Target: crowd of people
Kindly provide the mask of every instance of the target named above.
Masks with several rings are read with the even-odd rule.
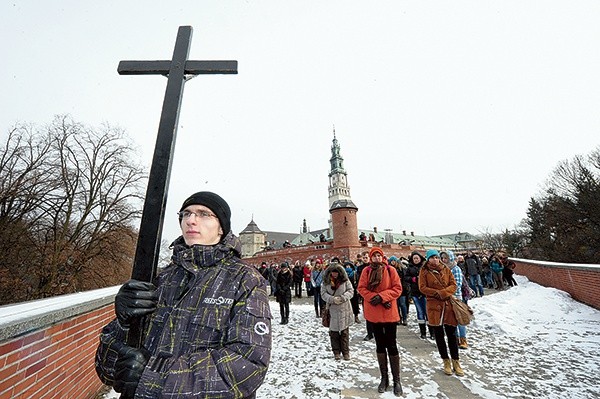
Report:
[[[479,257],[471,252],[455,257],[452,251],[440,252],[431,248],[424,255],[415,251],[407,258],[386,255],[382,249],[375,246],[357,256],[355,260],[334,258],[327,260],[317,257],[301,262],[262,265],[256,270],[241,260],[241,242],[231,231],[231,211],[226,201],[215,193],[203,191],[191,195],[182,203],[177,220],[182,234],[172,244],[171,262],[150,281],[131,279],[121,287],[115,298],[115,318],[102,329],[95,359],[95,367],[100,379],[125,397],[216,398],[254,398],[267,373],[272,345],[269,295],[274,296],[279,304],[281,324],[289,324],[291,298],[312,297],[316,318],[326,314],[332,354],[336,360],[351,360],[349,327],[362,321],[359,316],[361,305],[367,332],[365,340],[375,339],[376,355],[381,377],[377,390],[382,394],[392,385],[395,396],[402,395],[397,328],[408,324],[410,304],[414,305],[421,337],[435,340],[446,374],[464,375],[459,360],[459,348],[466,348],[466,326],[459,326],[452,307],[453,298],[464,301],[484,294],[484,287],[502,290],[516,284],[513,275],[514,263],[501,253]]]
[[[483,296],[486,289],[504,290],[517,284],[513,277],[515,264],[504,254],[488,253],[480,256],[472,251],[457,255],[450,251],[429,250],[424,253],[415,250],[409,257],[386,256],[380,248],[372,247],[370,251],[360,252],[354,260],[334,258],[326,260],[316,256],[303,262],[295,261],[293,265],[286,261],[279,264],[263,262],[257,269],[270,285],[270,293],[280,305],[280,324],[289,323],[289,305],[293,298],[312,297],[316,317],[321,318],[326,308],[330,316],[329,331],[331,349],[335,360],[350,360],[349,329],[352,324],[363,322],[359,315],[362,310],[367,332],[364,340],[375,340],[377,360],[381,376],[378,392],[383,393],[392,385],[394,394],[398,396],[402,394],[399,372],[399,354],[396,337],[397,326],[407,326],[411,307],[413,307],[421,338],[435,341],[443,366],[444,374],[461,376],[465,373],[460,364],[459,349],[468,349],[467,326],[459,324],[450,305],[450,296],[467,303],[470,299]],[[392,379],[387,374],[391,369]]]

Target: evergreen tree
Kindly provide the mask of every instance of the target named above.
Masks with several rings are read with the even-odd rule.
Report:
[[[577,156],[571,160],[561,162],[553,172],[548,180],[546,188],[538,199],[531,198],[527,214],[527,223],[529,240],[528,251],[530,257],[543,260],[576,263],[599,263],[600,250],[600,148],[592,152],[587,157]]]

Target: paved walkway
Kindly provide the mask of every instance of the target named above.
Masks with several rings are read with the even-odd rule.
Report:
[[[442,362],[437,351],[435,341],[428,339],[421,339],[416,322],[414,305],[411,305],[409,312],[409,326],[399,325],[397,331],[398,342],[401,355],[401,365],[402,373],[401,378],[404,386],[409,385],[411,392],[417,392],[417,397],[459,398],[463,399],[482,398],[482,396],[476,394],[464,384],[462,380],[470,380],[470,376],[476,376],[480,381],[483,374],[469,359],[469,350],[460,350],[461,364],[465,370],[465,377],[448,376],[443,373]],[[372,398],[384,396],[376,392],[376,387],[359,385],[342,390],[341,397],[346,399],[357,398]],[[361,314],[362,323],[360,328],[364,335],[353,335],[351,342],[351,348],[362,347],[368,345],[374,353],[375,347],[374,340],[368,341],[362,340],[367,331]],[[364,370],[379,380],[380,376],[376,360],[372,369]],[[485,289],[485,295],[493,294],[498,291]],[[389,389],[386,397],[392,395]]]
[[[464,386],[459,377],[445,375],[442,370],[442,361],[439,356],[435,342],[429,339],[424,340],[420,338],[418,333],[410,326],[398,326],[397,335],[402,362],[401,366],[402,372],[401,378],[404,385],[410,384],[412,391],[431,392],[431,397],[439,397],[440,392],[450,398],[459,398],[464,399],[481,398],[481,396],[474,394]],[[371,398],[379,396],[375,387],[357,387],[341,390],[342,398]],[[468,360],[468,350],[460,350],[461,362],[467,376],[461,378],[468,378],[469,372],[479,374],[473,364]],[[366,344],[360,338],[355,338],[351,343],[351,347],[372,343],[374,352],[374,340]],[[376,362],[374,362],[375,369],[365,370],[378,379],[380,375]],[[425,375],[418,376],[423,366],[433,371]],[[414,307],[410,310],[414,311]]]

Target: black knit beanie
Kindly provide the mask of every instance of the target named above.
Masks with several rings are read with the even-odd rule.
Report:
[[[218,195],[214,193],[206,191],[202,191],[194,194],[185,200],[181,207],[180,212],[190,205],[203,205],[210,209],[217,217],[220,223],[221,228],[223,231],[223,238],[230,232],[230,222],[231,212],[229,206],[225,200]]]

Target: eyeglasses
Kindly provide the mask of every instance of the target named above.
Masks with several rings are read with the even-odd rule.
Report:
[[[202,210],[195,212],[185,210],[177,213],[179,217],[185,219],[189,219],[192,215],[196,218],[204,219],[213,218],[217,218],[217,216],[216,215],[204,210]]]

